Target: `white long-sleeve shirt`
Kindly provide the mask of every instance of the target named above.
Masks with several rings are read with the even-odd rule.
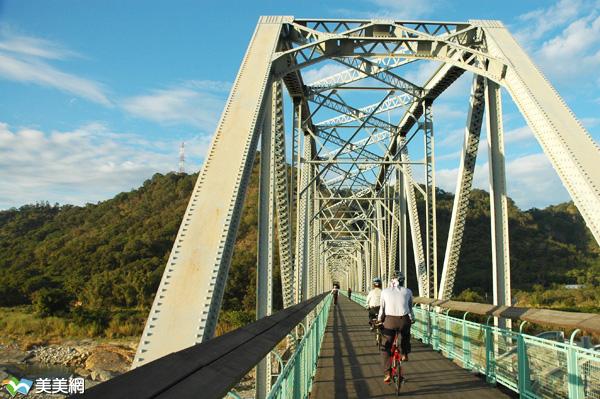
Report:
[[[381,294],[382,290],[378,287],[373,289],[368,293],[366,300],[368,309],[369,308],[376,307],[380,307]]]
[[[414,315],[412,309],[413,302],[412,304],[413,297],[412,292],[410,289],[403,287],[390,287],[385,289],[381,292],[380,307],[378,318],[380,321],[384,315],[391,316],[402,316],[409,315],[410,318],[414,320]]]

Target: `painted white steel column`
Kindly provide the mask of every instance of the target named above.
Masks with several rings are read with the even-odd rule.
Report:
[[[405,278],[404,286],[407,287],[408,283],[408,269],[407,262],[408,258],[407,237],[407,204],[405,182],[404,174],[398,170],[397,173],[397,181],[396,188],[398,197],[399,211],[399,243],[398,241],[399,249],[399,270],[404,274]]]
[[[502,111],[500,86],[496,83],[486,79],[485,97],[486,101],[486,118],[488,145],[488,152],[490,191],[491,235],[493,279],[493,295],[494,305],[511,305],[510,263],[509,248],[508,216],[505,171],[505,159],[503,139]],[[507,325],[496,318],[495,323],[501,327],[510,327],[510,320]]]
[[[272,151],[271,133],[271,106],[266,108],[261,140],[259,187],[258,244],[258,253],[256,297],[256,320],[272,314],[272,284],[274,229],[274,220],[275,216],[274,197],[275,184],[273,171],[275,162],[274,151]],[[256,370],[256,399],[265,399],[270,389],[271,373],[270,367],[271,356],[269,353],[265,358],[258,363]]]

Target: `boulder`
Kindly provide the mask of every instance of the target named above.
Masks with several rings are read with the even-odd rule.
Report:
[[[126,357],[119,353],[106,349],[101,349],[100,347],[95,349],[85,362],[85,368],[90,371],[101,370],[119,373],[122,373],[128,370],[130,362]]]
[[[91,379],[95,381],[103,382],[108,380],[116,376],[116,373],[111,372],[106,370],[93,370],[90,375]]]

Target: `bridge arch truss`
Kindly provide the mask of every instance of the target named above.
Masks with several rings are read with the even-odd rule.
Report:
[[[510,305],[510,266],[501,88],[507,89],[572,198],[596,240],[600,242],[600,148],[505,27],[498,21],[441,22],[382,20],[316,20],[261,16],[241,65],[183,219],[141,339],[133,367],[212,338],[218,318],[242,208],[256,152],[260,148],[259,226],[257,280],[257,317],[268,316],[272,309],[272,271],[277,250],[285,308],[328,290],[334,281],[362,292],[376,275],[385,279],[396,270],[416,276],[420,297],[450,299],[455,280],[483,122],[485,120],[489,165],[493,288],[495,305]],[[435,151],[435,100],[467,71],[473,73],[465,130],[446,252],[437,254]],[[440,64],[423,85],[411,81],[402,75],[403,66],[423,60],[436,61]],[[327,60],[339,66],[330,75],[306,84],[302,72]],[[354,105],[357,94],[369,91],[372,104]],[[409,153],[409,143],[422,141],[421,154]],[[423,173],[421,185],[414,176],[417,168]],[[414,259],[414,270],[408,270],[408,256]],[[410,231],[412,247],[407,246]]]

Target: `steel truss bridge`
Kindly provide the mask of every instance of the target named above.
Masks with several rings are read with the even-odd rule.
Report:
[[[396,270],[416,277],[419,302],[419,337],[435,349],[457,354],[446,334],[468,338],[470,329],[441,311],[444,302],[451,299],[460,263],[459,258],[480,142],[487,142],[491,223],[493,307],[482,313],[494,318],[486,325],[483,364],[461,351],[465,366],[477,364],[494,380],[502,380],[487,370],[503,356],[498,337],[510,335],[506,353],[521,353],[509,370],[520,382],[504,383],[525,397],[561,396],[557,386],[532,394],[525,379],[543,361],[525,367],[524,340],[512,335],[510,319],[523,320],[523,312],[501,313],[511,307],[511,284],[501,88],[512,98],[569,193],[595,239],[600,243],[600,149],[552,86],[501,22],[488,20],[462,22],[302,19],[286,16],[261,17],[247,49],[184,216],[142,336],[131,373],[158,368],[159,361],[184,353],[225,342],[221,337],[209,342],[215,331],[243,205],[257,149],[260,153],[260,171],[257,282],[257,320],[289,320],[286,328],[266,350],[258,353],[256,396],[279,395],[285,385],[289,397],[307,397],[328,315],[330,296],[322,296],[336,281],[359,292],[367,291],[373,277],[380,276],[385,280]],[[435,140],[435,101],[467,71],[473,74],[453,207],[445,253],[437,254]],[[600,397],[600,388],[582,388],[584,379],[599,377],[600,361],[592,352],[576,355],[561,347],[569,361],[567,397]],[[301,341],[287,335],[293,356],[273,386],[270,349],[290,332],[305,336]],[[425,83],[412,82],[404,71],[428,60],[439,64]],[[280,267],[284,310],[272,316],[272,272]],[[332,75],[307,83],[302,72],[321,65],[335,65]],[[569,326],[591,332],[600,327],[599,320],[590,315]],[[589,373],[573,371],[580,359],[586,359]],[[283,318],[300,305],[305,313],[293,319]],[[302,358],[302,379],[290,379]],[[415,270],[408,270],[408,256],[414,259]],[[480,138],[485,119],[486,141]],[[309,361],[304,351],[313,350]]]

